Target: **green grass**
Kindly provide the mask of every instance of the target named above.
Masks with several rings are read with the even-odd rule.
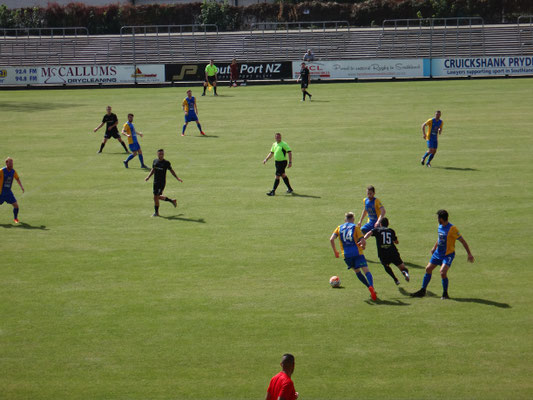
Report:
[[[182,88],[19,91],[0,91],[1,157],[12,156],[27,192],[13,186],[20,205],[22,226],[13,226],[10,205],[0,207],[0,398],[11,399],[261,399],[284,351],[296,354],[295,386],[303,399],[527,399],[533,397],[532,283],[533,185],[531,117],[533,79],[333,84],[311,86],[314,101],[301,104],[298,85],[221,89],[219,98],[197,96],[202,127],[211,137],[200,137],[194,125],[180,138]],[[381,302],[370,303],[367,290],[332,252],[327,238],[349,210],[360,214],[366,187],[373,183],[399,238],[402,258],[411,265],[412,283],[402,283],[400,292],[378,263],[372,239],[366,252]],[[161,146],[184,184],[168,175],[166,194],[178,198],[178,209],[164,202],[160,211],[165,218],[153,218],[152,188],[135,158],[127,171],[122,165],[124,155],[117,141],[108,142],[103,154],[96,154],[103,133],[89,133],[99,122],[108,103],[124,123],[126,113],[134,112],[136,128],[146,134],[141,143],[148,164]],[[451,301],[440,301],[441,283],[436,273],[428,289],[436,296],[413,300],[405,294],[419,289],[437,229],[435,210],[445,207],[472,249],[476,264],[468,264],[461,244],[449,275]],[[298,196],[285,196],[283,182],[275,198],[264,196],[273,183],[274,163],[262,165],[278,130],[294,151],[294,168],[287,170]],[[420,167],[419,160],[426,148],[419,127],[438,108],[446,125],[432,169]],[[345,289],[329,289],[328,278],[339,274]]]

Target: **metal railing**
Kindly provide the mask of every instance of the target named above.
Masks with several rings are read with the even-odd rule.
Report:
[[[194,51],[198,59],[198,53],[196,36],[201,35],[202,39],[207,39],[208,34],[215,34],[218,40],[219,31],[217,24],[189,24],[185,25],[155,25],[123,26],[120,30],[120,63],[128,54],[126,50],[127,46],[131,47],[131,55],[134,64],[140,63],[144,55],[144,61],[148,63],[161,62],[161,47],[163,44],[162,37],[165,42],[168,42],[168,48],[170,51],[171,59],[174,60],[175,45],[176,39],[179,38],[182,54],[185,47],[184,36],[193,37]],[[208,52],[209,54],[209,40],[204,40]]]
[[[252,23],[250,26],[250,36],[242,38],[242,54],[247,54],[246,46],[247,42],[253,41],[252,47],[256,55],[259,52],[257,36],[260,35],[262,42],[265,42],[267,48],[271,49],[279,47],[279,54],[284,54],[284,59],[289,59],[295,43],[303,46],[306,49],[311,48],[318,53],[331,47],[331,42],[323,45],[316,33],[322,33],[322,41],[327,43],[332,34],[342,33],[348,35],[350,31],[350,25],[348,21],[304,21],[302,22],[264,22]],[[295,42],[293,35],[296,33],[300,34],[301,41]],[[346,51],[346,40],[341,40],[340,46],[343,46],[343,51]],[[305,35],[309,33],[312,35]],[[277,34],[280,33],[281,37]]]
[[[416,46],[414,46],[415,57],[419,57],[423,45],[429,45],[429,58],[434,57],[434,51],[435,43],[442,47],[442,55],[449,54],[448,50],[455,45],[455,54],[458,55],[459,51],[465,48],[462,41],[467,33],[467,44],[470,56],[475,47],[476,51],[480,48],[483,55],[485,55],[484,19],[480,17],[459,17],[455,18],[437,18],[403,19],[384,20],[376,54],[384,50],[388,52],[391,58],[393,51],[400,51],[413,50],[413,45],[403,38],[412,34],[416,39]],[[386,36],[390,37],[390,43],[387,47],[384,44]],[[480,33],[480,43],[476,43],[475,39]],[[437,35],[442,37],[437,40]]]
[[[518,36],[521,54],[524,55],[524,51],[525,47],[533,47],[533,15],[527,15],[523,16],[519,16],[517,19]]]

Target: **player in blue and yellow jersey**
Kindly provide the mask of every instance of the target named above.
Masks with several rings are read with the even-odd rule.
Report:
[[[182,132],[181,136],[185,136],[185,131],[187,126],[189,122],[194,121],[196,122],[198,129],[202,135],[206,135],[202,130],[198,116],[198,111],[195,97],[192,96],[192,91],[188,89],[187,93],[187,97],[183,100],[182,105],[183,110],[185,114],[184,118],[186,123],[183,125]]]
[[[141,164],[141,168],[148,169],[148,168],[144,163],[142,152],[140,145],[137,138],[137,135],[143,137],[143,134],[141,132],[137,132],[133,124],[133,119],[134,115],[130,113],[127,118],[128,118],[128,122],[125,123],[122,130],[122,134],[128,138],[129,148],[132,152],[127,159],[123,161],[125,167],[128,168],[128,162],[132,159],[137,155],[139,155],[139,159]]]
[[[363,252],[366,243],[363,235],[359,227],[354,224],[354,213],[349,212],[345,214],[345,223],[337,227],[332,234],[330,238],[330,242],[336,258],[339,258],[339,253],[336,248],[335,241],[339,237],[341,250],[343,254],[345,262],[349,269],[353,269],[359,279],[369,290],[373,300],[377,300],[377,294],[374,289],[373,284],[373,278],[370,272],[365,258]],[[362,269],[365,275],[360,271]]]
[[[13,159],[9,157],[5,160],[6,166],[0,170],[0,182],[1,186],[0,199],[0,205],[6,202],[13,206],[14,223],[19,223],[18,217],[19,207],[18,203],[11,190],[13,179],[15,179],[19,185],[24,194],[24,188],[19,177],[17,173],[13,167]]]
[[[461,235],[457,227],[448,222],[448,212],[442,209],[437,212],[439,226],[438,227],[438,239],[431,251],[432,256],[426,268],[426,272],[423,279],[422,288],[410,296],[415,297],[424,297],[432,276],[432,272],[437,266],[441,266],[440,273],[442,279],[443,291],[442,299],[449,299],[448,292],[448,282],[447,273],[455,256],[455,244],[456,240],[460,241],[467,252],[467,262],[474,262],[474,258],[467,243]]]
[[[431,162],[435,155],[437,150],[438,144],[438,136],[442,134],[443,126],[443,121],[440,119],[441,115],[441,111],[436,111],[434,118],[428,120],[422,124],[422,129],[423,137],[427,142],[428,151],[424,155],[421,160],[421,165],[424,165],[425,160],[429,156],[426,166],[431,168]],[[425,127],[428,127],[427,133],[426,131]]]
[[[375,228],[379,227],[382,219],[385,215],[386,211],[384,207],[379,199],[375,197],[375,188],[372,186],[367,186],[367,198],[363,199],[364,204],[364,208],[357,226],[361,228],[361,231],[365,234]],[[368,221],[365,225],[361,227],[361,225],[364,219],[368,214]]]

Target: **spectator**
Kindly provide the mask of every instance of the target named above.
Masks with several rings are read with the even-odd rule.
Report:
[[[308,49],[306,53],[304,54],[303,61],[314,61],[315,59],[314,53],[310,50],[312,49]]]

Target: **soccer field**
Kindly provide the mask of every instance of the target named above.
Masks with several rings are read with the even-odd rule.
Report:
[[[15,182],[12,189],[19,202],[21,224],[14,226],[11,205],[0,206],[0,399],[263,399],[270,377],[279,371],[280,356],[288,351],[296,356],[295,385],[301,399],[531,399],[533,395],[533,293],[532,246],[533,206],[532,129],[533,79],[436,81],[323,84],[310,86],[314,101],[302,103],[299,85],[255,86],[219,89],[220,97],[201,97],[201,88],[193,88],[205,137],[201,137],[193,122],[181,138],[183,88],[0,91],[1,159],[11,155],[26,191],[23,195]],[[399,238],[398,248],[411,273],[411,282],[397,287],[378,262],[373,238],[365,251],[380,300],[372,303],[367,291],[341,259],[335,259],[328,238],[349,210],[361,215],[367,185],[373,185]],[[148,166],[161,146],[183,184],[168,174],[165,194],[178,199],[178,208],[162,201],[159,218],[153,218],[152,183],[136,158],[124,169],[125,154],[117,141],[110,139],[102,154],[97,154],[104,130],[92,133],[110,104],[123,125],[128,111],[135,114],[134,126],[145,135],[140,141]],[[436,269],[426,298],[413,300],[408,294],[418,290],[437,235],[436,210],[446,208],[472,250],[477,262],[469,264],[460,243],[450,273],[450,301],[441,301],[442,283]],[[286,171],[296,194],[287,195],[282,181],[275,197],[266,196],[274,180],[274,161],[262,165],[277,131],[293,149],[294,166]],[[419,126],[440,108],[445,126],[432,168],[421,167],[419,160],[427,148]],[[344,289],[330,289],[328,278],[339,274]]]

